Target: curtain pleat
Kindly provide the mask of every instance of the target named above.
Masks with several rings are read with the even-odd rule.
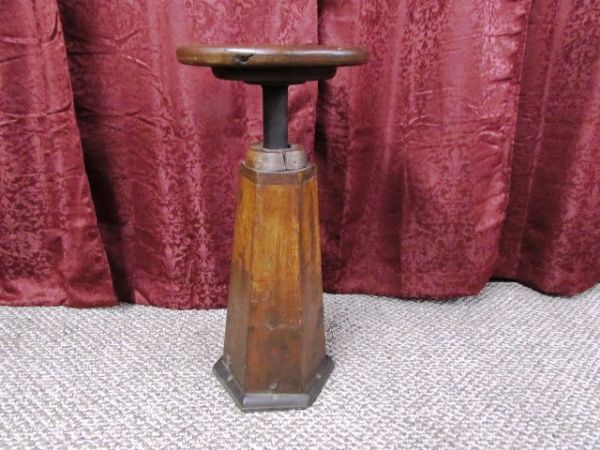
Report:
[[[594,1],[536,0],[533,4],[529,24],[519,106],[517,130],[513,154],[510,198],[500,246],[500,258],[497,271],[498,276],[514,279],[547,293],[572,295],[587,289],[600,282],[600,2]]]
[[[116,303],[105,253],[100,238],[83,163],[81,146],[73,108],[73,100],[62,29],[56,3],[51,1],[2,1],[0,13],[0,305],[31,305],[108,306]]]
[[[318,109],[316,152],[320,165],[321,201],[323,214],[325,286],[337,292],[363,292],[404,297],[449,297],[479,293],[492,274],[498,257],[498,245],[509,197],[510,163],[515,131],[520,77],[530,1],[414,1],[364,2],[357,0],[332,0],[324,2],[320,14],[320,38],[323,43],[345,42],[369,46],[373,59],[361,70],[345,72],[321,85]]]

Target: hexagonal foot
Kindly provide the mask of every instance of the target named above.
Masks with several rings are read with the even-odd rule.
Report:
[[[277,410],[300,409],[306,408],[312,405],[328,379],[334,367],[333,359],[326,355],[319,369],[313,378],[308,384],[304,392],[300,393],[243,393],[240,389],[232,374],[221,357],[216,363],[213,368],[213,372],[234,400],[242,412]]]

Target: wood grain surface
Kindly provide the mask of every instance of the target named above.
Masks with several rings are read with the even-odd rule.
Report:
[[[229,300],[224,353],[224,360],[243,392],[299,393],[304,391],[325,358],[322,293],[320,243],[319,238],[316,173],[313,165],[295,172],[261,173],[248,169],[242,164],[240,172],[237,209],[229,291]]]
[[[364,49],[352,47],[343,47],[312,45],[284,46],[226,46],[194,44],[177,47],[177,60],[184,64],[217,67],[271,67],[342,66],[357,65],[365,62],[368,55]]]

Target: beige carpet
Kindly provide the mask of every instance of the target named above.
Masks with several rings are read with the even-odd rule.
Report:
[[[111,309],[79,310],[60,308],[0,308],[0,448],[298,448],[519,448],[600,448],[600,286],[571,299],[544,296],[515,283],[493,283],[478,297],[446,302],[421,302],[363,296],[326,296],[326,325],[329,351],[338,366],[313,408],[302,411],[241,414],[211,373],[211,366],[220,355],[226,311],[177,311],[129,305]]]

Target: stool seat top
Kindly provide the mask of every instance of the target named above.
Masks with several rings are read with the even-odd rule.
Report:
[[[177,58],[179,62],[190,65],[207,66],[215,68],[234,68],[238,69],[247,68],[251,70],[261,68],[331,68],[339,66],[347,66],[363,64],[367,59],[368,55],[366,51],[360,48],[314,45],[300,45],[288,46],[276,45],[254,46],[222,45],[212,45],[195,44],[177,47]]]

